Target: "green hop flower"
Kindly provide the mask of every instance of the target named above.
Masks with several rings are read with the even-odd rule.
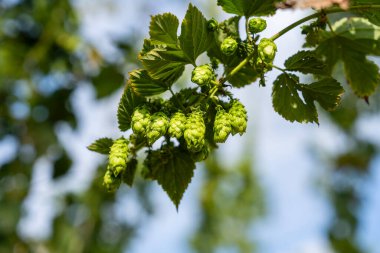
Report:
[[[210,82],[214,77],[214,72],[212,68],[207,64],[193,68],[195,69],[192,72],[192,76],[191,81],[199,85],[199,86],[203,86],[209,84]]]
[[[232,133],[234,136],[237,132],[241,135],[246,132],[247,122],[247,112],[244,106],[240,101],[236,100],[234,100],[231,107],[229,111],[230,121],[232,128]]]
[[[214,130],[213,128],[214,134],[214,141],[217,143],[224,143],[228,137],[232,130],[231,124],[230,121],[230,116],[225,110],[220,107],[218,107],[214,123]]]
[[[166,133],[169,126],[169,120],[165,113],[162,112],[158,112],[153,114],[150,118],[150,123],[146,134],[149,146],[150,145],[151,145],[162,136]]]
[[[186,128],[184,132],[184,136],[187,146],[188,150],[192,152],[198,152],[201,150],[205,143],[205,135],[206,129],[202,113],[201,111],[193,111],[189,116],[186,123]]]
[[[181,112],[177,112],[171,117],[168,130],[168,134],[172,137],[174,137],[178,139],[183,136],[182,135],[186,128],[186,116]]]
[[[113,172],[112,172],[110,168],[108,168],[104,176],[103,180],[103,184],[109,192],[113,192],[118,189],[121,183],[121,179],[119,177],[115,176]]]
[[[238,42],[234,39],[231,37],[227,37],[229,38],[224,39],[221,45],[221,49],[222,53],[226,55],[227,56],[232,56],[236,51],[238,47]]]
[[[109,163],[108,166],[115,176],[119,176],[118,175],[126,170],[126,167],[128,155],[128,141],[122,137],[115,141],[114,142],[110,149],[109,159]]]
[[[209,146],[208,145],[204,145],[202,149],[198,152],[193,153],[191,154],[191,158],[196,162],[200,162],[206,160],[210,152]]]
[[[265,62],[266,63],[272,63],[275,57],[277,51],[277,47],[275,43],[272,40],[264,38],[259,42],[258,46],[259,58],[260,62],[261,60]]]
[[[248,26],[249,30],[252,34],[259,33],[266,29],[267,25],[266,21],[264,19],[260,18],[253,18],[249,20],[249,22]]]
[[[208,31],[213,32],[217,30],[218,28],[218,24],[217,20],[216,20],[213,18],[209,20],[208,19],[207,26]]]
[[[138,135],[145,135],[150,122],[150,114],[148,109],[146,106],[142,106],[135,109],[132,116],[131,124],[133,132]]]

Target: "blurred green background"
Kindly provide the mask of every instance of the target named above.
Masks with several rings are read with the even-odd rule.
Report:
[[[140,65],[136,57],[149,22],[149,16],[158,9],[167,11],[184,10],[189,1],[158,1],[142,1],[135,5],[130,1],[106,1],[30,0],[8,1],[2,0],[0,4],[0,231],[0,253],[47,252],[92,252],[137,252],[135,244],[146,243],[138,240],[149,230],[149,224],[160,217],[157,213],[157,206],[162,205],[155,197],[156,187],[139,179],[134,188],[122,187],[116,195],[107,193],[101,184],[105,161],[94,155],[89,155],[85,149],[90,140],[110,133],[117,137],[116,115],[112,115],[105,119],[95,114],[91,107],[113,107],[116,114],[116,107],[112,101],[117,101],[124,84],[127,72]],[[260,135],[260,128],[253,128],[240,142],[228,144],[219,154],[215,154],[205,163],[198,166],[200,171],[195,181],[196,192],[190,191],[191,199],[185,198],[178,212],[186,212],[186,208],[192,208],[191,230],[185,233],[186,243],[171,247],[182,252],[279,252],[262,245],[260,233],[254,230],[255,224],[260,224],[273,211],[262,183],[257,173],[260,157],[251,154],[261,154],[255,138]],[[306,146],[316,169],[321,171],[310,186],[323,193],[325,203],[329,208],[329,216],[322,232],[329,251],[347,253],[380,252],[376,246],[370,244],[365,237],[367,230],[360,232],[365,218],[361,208],[370,200],[368,196],[380,196],[380,188],[372,182],[379,182],[379,136],[367,135],[359,126],[370,124],[380,130],[379,110],[380,98],[379,92],[366,104],[348,92],[344,97],[342,106],[335,112],[324,116],[321,122],[329,127],[344,148],[330,149],[311,144]],[[132,14],[135,29],[115,30],[114,34],[100,34],[109,38],[100,37],[96,32],[107,19],[100,15],[111,13],[121,4],[128,4],[129,11],[124,18]],[[95,129],[86,140],[75,144],[62,137],[62,132],[69,131],[83,134],[83,123],[90,120]],[[196,1],[207,16],[223,17],[215,1]],[[95,99],[92,105],[84,108],[77,93],[79,89],[86,92]],[[76,150],[87,156],[86,168],[73,162]],[[48,213],[33,211],[35,205],[49,205]],[[82,184],[74,185],[73,176],[80,175]],[[287,241],[273,242],[278,248],[286,247]],[[279,168],[283,178],[296,177]],[[230,153],[233,163],[223,163]],[[38,200],[38,194],[49,197],[43,201]],[[86,29],[96,33],[91,40],[91,34],[85,34]],[[231,149],[240,144],[238,155]],[[127,198],[133,204],[122,205]],[[295,208],[303,203],[289,203]],[[276,154],[265,154],[275,160]],[[365,188],[373,194],[367,196]],[[374,185],[369,190],[365,185]],[[165,227],[165,220],[159,226]],[[380,236],[377,230],[373,236]],[[160,240],[159,231],[155,236]],[[292,124],[284,124],[291,129]],[[103,24],[112,27],[112,23]]]

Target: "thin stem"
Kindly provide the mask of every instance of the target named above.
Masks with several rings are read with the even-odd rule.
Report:
[[[250,34],[249,27],[249,18],[246,17],[245,20],[245,26],[247,37],[248,42],[251,43],[252,43],[252,38]]]
[[[335,36],[335,32],[330,21],[328,17],[327,18],[327,24],[332,34],[333,33]]]

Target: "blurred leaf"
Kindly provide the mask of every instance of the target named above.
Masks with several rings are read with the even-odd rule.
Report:
[[[132,187],[135,175],[137,168],[138,163],[137,159],[133,158],[127,163],[126,171],[124,172],[123,173],[122,178],[123,182],[131,187]]]
[[[100,98],[104,97],[109,95],[121,87],[122,87],[124,80],[124,75],[119,72],[115,66],[110,65],[101,69],[99,74],[96,77],[92,78],[92,82],[97,92],[97,97]]]

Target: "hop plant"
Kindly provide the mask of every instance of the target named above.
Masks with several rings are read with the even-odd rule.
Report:
[[[218,29],[218,24],[217,20],[216,20],[213,18],[209,20],[208,19],[207,26],[208,31],[214,32],[215,31]]]
[[[247,122],[247,112],[244,106],[240,101],[236,100],[234,100],[231,107],[229,111],[230,121],[232,129],[232,133],[234,136],[237,132],[241,135],[246,132]]]
[[[252,34],[259,33],[265,30],[267,26],[267,24],[265,20],[261,18],[253,18],[249,20],[249,22],[248,26],[249,30]]]
[[[199,152],[203,147],[205,143],[205,133],[206,129],[205,124],[203,118],[202,112],[201,112],[197,110],[197,111],[192,112],[189,116],[186,123],[186,128],[184,133],[184,137],[187,145],[188,150],[192,152]]]
[[[127,162],[128,154],[128,141],[122,137],[120,138],[114,142],[110,149],[109,160],[109,168],[113,173],[116,176],[125,171]]]
[[[192,72],[192,76],[191,80],[192,82],[197,84],[200,86],[208,85],[210,82],[214,77],[214,72],[210,65],[206,64],[204,65],[203,65],[195,67],[193,71]]]
[[[221,45],[221,49],[222,53],[226,55],[227,56],[232,56],[236,51],[238,47],[238,42],[234,39],[231,37],[227,37],[229,38],[224,39]]]
[[[231,124],[229,120],[230,116],[223,108],[219,107],[218,109],[217,107],[217,113],[215,117],[214,126],[214,130],[213,128],[214,134],[214,141],[217,143],[224,143],[228,137],[232,130]]]
[[[277,47],[275,43],[272,40],[264,38],[258,43],[259,60],[263,61],[266,63],[272,63],[275,57],[277,51]]]
[[[206,145],[208,144],[204,145],[202,149],[198,152],[193,153],[191,154],[191,158],[196,162],[200,162],[206,160],[208,158],[210,151],[210,149],[208,145]]]
[[[174,137],[178,139],[182,137],[184,132],[186,128],[186,116],[181,112],[176,112],[171,118],[169,123],[168,134],[172,137]]]
[[[133,113],[132,117],[131,124],[132,129],[135,134],[145,136],[146,132],[150,122],[150,114],[148,109],[146,106],[142,106],[137,108],[136,109]]]
[[[118,189],[121,183],[121,178],[116,176],[115,176],[110,167],[109,166],[103,178],[103,185],[106,187],[107,191],[112,192]]]
[[[149,145],[151,145],[162,136],[165,135],[169,126],[169,120],[166,114],[162,112],[157,112],[150,117],[150,121],[146,135],[147,139]]]

